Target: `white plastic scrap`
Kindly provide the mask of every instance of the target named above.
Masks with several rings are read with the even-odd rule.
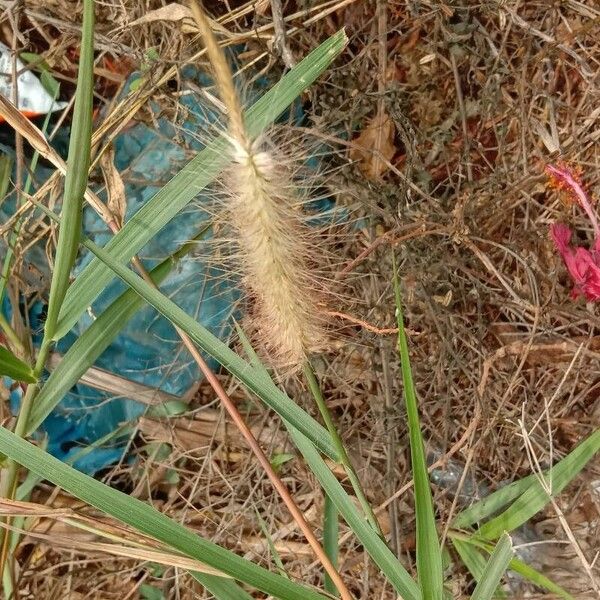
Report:
[[[16,65],[16,70],[20,73],[17,78],[18,102],[18,110],[29,116],[39,115],[59,110],[65,107],[67,103],[54,100],[34,73],[25,69],[24,63],[18,58],[13,62],[11,49],[0,42],[0,93],[9,100],[13,102],[13,65]]]

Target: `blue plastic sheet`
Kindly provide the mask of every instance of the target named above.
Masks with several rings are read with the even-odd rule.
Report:
[[[198,133],[206,128],[214,115],[199,103],[197,94],[182,95],[181,101],[187,108],[185,120],[176,127],[155,110],[158,126],[155,130],[139,122],[125,131],[114,140],[115,164],[125,182],[128,219],[191,159],[191,152],[202,148]],[[96,366],[130,379],[175,395],[183,395],[201,377],[197,367],[185,350],[171,324],[147,306],[138,312],[96,362]],[[42,432],[48,437],[48,451],[63,461],[73,461],[82,450],[117,429],[123,423],[134,420],[146,410],[146,406],[130,399],[111,397],[106,393],[78,383],[42,425]],[[234,284],[215,273],[214,268],[192,255],[183,259],[161,285],[161,290],[215,334],[223,338],[228,334],[231,314],[238,295]],[[200,231],[206,215],[201,209],[202,197],[167,225],[139,254],[148,270]],[[91,323],[125,288],[121,281],[113,280],[72,332],[57,344],[57,351],[64,353],[74,341]],[[96,448],[74,461],[76,468],[92,474],[120,459],[124,450],[124,440],[107,447]],[[101,246],[112,236],[95,212],[87,207],[84,212],[84,234]],[[34,330],[42,325],[42,306],[38,304],[30,316]],[[80,273],[92,257],[86,252],[77,261],[74,274]],[[13,409],[17,410],[21,391],[17,389],[12,392]],[[193,69],[183,74],[194,78],[196,86],[200,83]],[[39,262],[43,253],[38,253],[33,262]],[[36,177],[43,180],[44,175],[41,169]]]

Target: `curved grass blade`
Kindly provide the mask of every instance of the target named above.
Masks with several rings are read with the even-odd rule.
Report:
[[[512,531],[526,522],[544,507],[549,501],[551,497],[561,492],[581,471],[600,449],[600,429],[589,436],[564,458],[542,475],[546,484],[544,486],[536,476],[528,488],[505,511],[482,526],[477,532],[478,537],[489,540],[497,539],[505,531]],[[550,496],[545,486],[550,485],[551,491]]]
[[[474,600],[492,600],[503,575],[506,571],[512,558],[513,554],[512,542],[509,534],[503,534],[499,540],[482,572],[481,576],[471,597]]]
[[[482,553],[478,547],[462,539],[450,536],[453,545],[462,561],[467,568],[473,578],[477,582],[480,580],[485,568],[486,562]]]
[[[398,324],[398,349],[400,357],[405,400],[408,422],[415,495],[415,507],[417,546],[417,567],[419,584],[424,598],[428,600],[443,600],[443,578],[442,555],[437,533],[433,503],[420,424],[417,399],[413,381],[407,340],[404,327],[400,286],[395,261],[393,259],[393,271],[397,324]]]
[[[53,370],[36,397],[27,425],[27,436],[36,430],[69,390],[73,387],[110,344],[126,324],[145,303],[143,299],[131,289],[126,289],[110,306],[106,308],[82,335],[76,340],[63,357],[57,367]],[[169,273],[180,258],[197,246],[194,242],[190,242],[159,264],[150,274],[155,283],[160,283]]]
[[[228,162],[228,144],[224,137],[220,137],[201,152],[191,161],[129,220],[120,232],[111,239],[106,248],[113,260],[125,264],[135,255],[223,169]],[[249,109],[246,116],[246,123],[250,135],[256,136],[276,120],[301,92],[313,83],[343,49],[347,42],[346,34],[341,30],[321,44],[290,71]],[[53,339],[58,340],[72,328],[86,309],[106,286],[114,276],[111,270],[99,260],[94,259],[71,285],[60,313],[59,324]]]
[[[513,571],[528,580],[539,588],[544,589],[553,594],[565,600],[574,600],[576,599],[563,588],[526,563],[518,559],[514,558],[510,561],[509,570]]]
[[[279,389],[268,375],[255,369],[209,331],[187,314],[170,299],[147,283],[125,265],[115,262],[106,250],[86,239],[81,242],[90,250],[118,276],[137,293],[166,318],[186,332],[198,347],[210,355],[235,376],[285,420],[291,423],[307,436],[321,451],[332,459],[339,462],[336,449],[327,430],[289,398],[286,394]],[[41,205],[37,205],[51,218],[58,219],[56,215]]]
[[[456,528],[466,528],[498,512],[512,501],[517,498],[535,482],[536,476],[532,474],[502,487],[469,507],[458,514],[451,524]]]
[[[0,451],[29,470],[59,486],[83,501],[144,533],[197,560],[255,588],[284,600],[324,600],[325,596],[306,586],[298,584],[271,572],[199,536],[138,499],[129,496],[75,470],[4,428],[0,426]]]
[[[33,371],[30,366],[20,360],[9,350],[2,346],[0,346],[0,375],[7,376],[14,380],[29,383],[35,383],[36,381]]]

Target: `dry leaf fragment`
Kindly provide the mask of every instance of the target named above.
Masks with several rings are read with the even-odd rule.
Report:
[[[190,7],[177,3],[171,3],[157,9],[149,11],[141,17],[131,22],[128,26],[134,26],[141,25],[158,21],[170,21],[172,22],[183,21],[181,28],[183,33],[191,33],[196,34],[198,30],[195,24]],[[228,37],[231,35],[227,29],[214,20],[209,19],[212,29]]]
[[[192,24],[193,20],[191,11],[188,7],[178,3],[171,3],[157,9],[149,11],[141,17],[131,22],[129,25],[132,26],[140,25],[157,21],[179,21],[187,18]]]
[[[358,166],[367,178],[374,180],[380,179],[388,168],[387,164],[393,157],[396,151],[394,144],[394,137],[395,127],[391,119],[385,111],[379,111],[371,121],[354,141],[350,154],[350,159],[358,161]]]
[[[107,207],[118,226],[122,227],[125,217],[127,206],[125,188],[120,174],[114,164],[114,150],[111,144],[100,158],[100,167],[102,171],[107,191],[108,200]]]

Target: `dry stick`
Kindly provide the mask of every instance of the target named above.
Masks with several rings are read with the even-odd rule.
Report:
[[[271,0],[271,9],[273,21],[273,26],[275,34],[274,39],[274,44],[281,56],[286,66],[290,69],[294,67],[295,61],[290,49],[287,43],[285,25],[281,0]]]
[[[344,600],[351,600],[353,599],[336,569],[329,559],[291,495],[273,468],[250,429],[214,373],[210,368],[188,335],[176,325],[176,331],[207,380],[225,407],[237,427],[242,434],[275,488],[279,494],[319,560],[336,586]],[[141,276],[153,287],[157,287],[136,256],[134,263]]]

